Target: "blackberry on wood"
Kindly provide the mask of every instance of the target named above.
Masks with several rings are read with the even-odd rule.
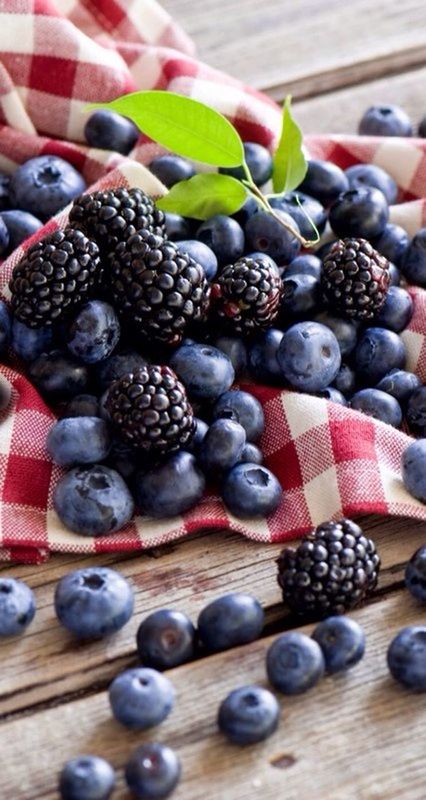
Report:
[[[366,239],[347,238],[335,242],[326,256],[323,263],[322,286],[325,299],[333,311],[354,319],[367,320],[375,316],[384,303],[391,279],[388,260],[376,251]]]
[[[14,269],[10,283],[10,289],[12,294],[11,305],[16,319],[31,328],[48,327],[57,322],[94,294],[102,279],[102,273],[98,245],[81,232],[68,228],[63,231],[56,231],[30,247]]]
[[[223,268],[220,274],[212,286],[212,309],[214,314],[223,320],[228,320],[234,332],[247,334],[254,333],[270,327],[278,314],[282,292],[282,283],[277,267],[272,263],[259,258],[242,257],[238,261]]]
[[[346,518],[336,522],[332,521],[321,524],[299,544],[297,548],[284,548],[278,559],[278,582],[283,592],[283,599],[292,610],[299,614],[321,617],[342,613],[356,606],[377,584],[380,561],[373,540],[367,538],[357,524]]]
[[[119,437],[123,442],[154,456],[161,455],[175,451],[185,446],[191,440],[195,427],[192,408],[187,399],[186,390],[171,368],[165,366],[147,365],[123,376],[112,384],[106,399],[106,409]]]
[[[179,251],[177,244],[161,238],[144,229],[139,231],[125,242],[120,243],[110,258],[109,265],[110,288],[114,303],[136,331],[152,340],[175,346],[182,340],[188,323],[201,321],[207,310],[209,299],[209,285],[202,267],[186,253]]]
[[[70,224],[75,228],[83,230],[87,235],[96,240],[102,250],[106,253],[113,251],[119,242],[126,240],[138,230],[143,228],[159,235],[164,235],[165,227],[165,217],[163,212],[156,207],[152,199],[140,189],[134,188],[130,189],[120,188],[81,195],[75,200],[70,213]]]

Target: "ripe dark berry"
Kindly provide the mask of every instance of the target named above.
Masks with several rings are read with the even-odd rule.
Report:
[[[289,215],[296,223],[302,236],[308,240],[313,238],[314,232],[310,220],[313,221],[320,234],[324,231],[327,218],[327,214],[323,206],[316,199],[297,190],[271,199],[270,204],[273,208],[277,208]]]
[[[287,320],[288,318],[311,314],[320,304],[320,284],[319,280],[311,275],[303,274],[297,275],[293,275],[289,277],[284,272],[282,284],[282,290],[281,311],[283,319]]]
[[[426,692],[426,625],[416,625],[403,628],[392,641],[388,649],[387,658],[388,667],[393,677],[406,688],[420,692]]]
[[[17,209],[5,210],[0,213],[0,217],[6,225],[9,237],[9,251],[11,252],[21,244],[25,240],[34,234],[42,227],[43,223],[36,217],[28,212]]]
[[[373,541],[365,536],[357,524],[347,519],[343,519],[337,522],[327,522],[320,525],[300,543],[296,549],[290,548],[284,549],[278,559],[278,582],[282,589],[284,602],[294,611],[299,614],[320,617],[343,613],[358,604],[376,586],[380,564],[380,560]]]
[[[55,423],[50,430],[47,438],[46,447],[50,456],[55,463],[64,467],[71,467],[83,464],[92,464],[103,461],[108,455],[111,445],[111,436],[106,422],[98,417],[87,416],[67,417]]]
[[[134,148],[139,136],[139,131],[132,121],[109,109],[96,109],[88,119],[84,129],[84,135],[86,140],[90,147],[114,151],[126,155]]]
[[[363,657],[365,649],[365,633],[359,624],[346,616],[329,617],[317,625],[313,632],[312,637],[320,646],[324,657],[326,671],[331,674],[346,670],[358,663]]]
[[[195,175],[195,170],[192,164],[186,159],[173,154],[166,154],[155,158],[149,163],[148,168],[167,188],[170,188],[180,181],[184,181],[189,179]]]
[[[292,631],[283,634],[274,640],[268,649],[266,659],[266,666],[268,678],[271,683],[276,689],[284,694],[290,695],[301,694],[316,685],[325,672],[325,664],[323,654],[318,644],[314,640],[302,633]]]
[[[101,283],[102,273],[98,246],[81,232],[69,229],[56,231],[30,247],[15,267],[10,281],[11,299],[11,306],[16,318],[30,327],[37,328],[48,327],[62,319],[92,294]]]
[[[304,254],[296,257],[292,261],[285,269],[283,276],[285,278],[295,275],[299,275],[304,274],[313,276],[315,278],[320,279],[322,270],[322,262],[316,255],[310,254]]]
[[[246,442],[246,436],[244,428],[237,422],[230,419],[218,418],[210,426],[203,439],[198,458],[199,462],[205,473],[216,479],[240,461],[242,451]]]
[[[402,459],[402,474],[404,485],[408,492],[417,499],[426,504],[426,439],[419,439],[408,446],[404,451]]]
[[[183,612],[167,609],[162,609],[149,614],[141,623],[137,632],[137,642],[138,654],[143,665],[159,670],[164,670],[178,666],[190,660],[194,654],[196,633],[191,621]]]
[[[189,239],[192,233],[191,221],[181,215],[170,212],[165,212],[165,234],[166,238],[172,241]]]
[[[361,411],[365,414],[382,421],[397,428],[400,427],[402,420],[402,410],[397,400],[392,396],[377,388],[365,388],[355,393],[350,400],[350,406],[355,410]]]
[[[377,313],[384,303],[390,283],[389,265],[386,259],[374,250],[370,243],[363,239],[351,238],[337,241],[324,259],[323,265],[322,286],[324,297],[329,306],[332,313],[341,314],[357,320],[370,319]]]
[[[249,218],[245,225],[245,233],[248,247],[255,251],[259,251],[269,255],[278,264],[287,264],[300,252],[300,243],[297,238],[274,217],[270,213],[259,210]],[[299,230],[297,223],[285,212],[279,209],[275,212],[278,218],[298,232]]]
[[[364,330],[358,342],[355,352],[355,366],[357,374],[370,385],[376,385],[382,377],[394,368],[404,369],[406,360],[406,349],[403,341],[395,332],[379,327],[372,327]]]
[[[81,308],[68,329],[67,344],[68,350],[76,357],[87,363],[92,364],[103,360],[110,355],[118,343],[120,336],[120,324],[114,308],[108,303],[98,300],[91,300]]]
[[[360,121],[358,131],[361,135],[380,136],[399,136],[403,137],[412,136],[413,130],[411,121],[405,111],[396,105],[376,105],[368,108],[364,113]]]
[[[247,350],[246,343],[241,337],[224,335],[219,335],[214,341],[215,346],[229,357],[233,366],[236,376],[239,376],[247,368]]]
[[[86,467],[80,466],[73,469],[60,479],[55,488],[53,496],[53,505],[61,521],[71,530],[82,535],[95,536],[108,534],[120,529],[129,522],[133,515],[134,509],[134,501],[126,484],[119,473],[106,466],[98,464]]]
[[[252,259],[245,257],[223,268],[218,277],[212,285],[212,298],[211,313],[223,323],[227,323],[233,332],[248,334],[256,333],[270,326],[278,314],[282,292],[282,283],[277,267],[270,265],[259,259]]]
[[[272,384],[282,383],[283,379],[281,368],[277,358],[278,350],[284,334],[280,329],[270,328],[262,333],[250,344],[248,352],[248,361],[250,371],[254,378],[261,383]]]
[[[243,255],[245,242],[243,230],[237,222],[230,217],[223,215],[216,215],[207,220],[200,225],[196,232],[196,238],[208,246],[215,254],[220,266],[233,262]]]
[[[377,239],[374,239],[372,243],[375,249],[398,267],[401,265],[410,243],[410,237],[403,227],[388,222],[383,232]]]
[[[192,408],[187,399],[185,388],[172,370],[166,366],[147,365],[123,376],[112,384],[108,391],[105,406],[117,434],[122,441],[149,454],[160,455],[172,452],[184,446],[190,441],[194,428]]]
[[[231,593],[218,598],[204,607],[198,618],[198,632],[201,640],[209,651],[219,651],[251,642],[258,638],[263,630],[264,622],[264,613],[262,607],[255,597],[248,594],[238,593]]]
[[[324,206],[329,206],[341,193],[346,192],[349,188],[349,184],[348,179],[344,172],[336,165],[331,162],[319,160],[309,160],[307,172],[305,178],[298,188],[306,194],[315,198]]]
[[[334,334],[338,342],[342,357],[348,356],[354,349],[357,343],[358,331],[358,326],[356,322],[352,320],[333,315],[331,311],[323,311],[316,315],[315,320],[330,329]]]
[[[36,609],[34,594],[28,585],[22,581],[10,578],[2,578],[0,580],[0,637],[5,637],[18,635],[23,633],[34,617]]]
[[[376,316],[375,320],[377,324],[398,333],[405,329],[409,323],[413,314],[414,305],[411,296],[405,289],[395,286],[390,286],[383,305]]]
[[[140,746],[134,751],[125,768],[125,776],[127,784],[134,797],[138,800],[161,800],[169,796],[175,789],[179,781],[181,773],[181,765],[178,757],[172,749],[163,744],[157,743],[148,743]]]
[[[27,161],[18,168],[13,175],[10,182],[10,196],[11,204],[15,207],[31,213],[43,220],[47,220],[63,208],[86,189],[86,184],[82,176],[71,164],[55,155],[41,155]]]
[[[384,195],[389,205],[395,204],[398,192],[398,188],[395,180],[383,169],[373,164],[359,164],[348,168],[345,173],[349,181],[349,188],[353,189],[369,187],[379,189]]]
[[[261,465],[263,462],[263,454],[259,447],[251,442],[246,442],[241,454],[239,463],[247,463]]]
[[[96,364],[94,370],[98,386],[103,391],[109,388],[113,382],[121,378],[124,374],[132,373],[147,365],[147,361],[138,351],[128,349],[117,351],[107,358]]]
[[[249,685],[233,690],[221,703],[218,713],[218,727],[231,743],[243,746],[256,743],[265,740],[277,729],[280,713],[280,707],[274,695],[265,688],[253,685]]]
[[[59,792],[62,800],[109,800],[115,785],[115,774],[111,765],[105,759],[91,755],[82,755],[68,761],[62,769],[59,780]]]
[[[382,378],[377,385],[376,388],[392,396],[404,407],[405,407],[415,389],[422,385],[421,379],[416,374],[397,369],[393,369]]]
[[[329,213],[329,220],[332,230],[339,237],[359,237],[367,239],[379,236],[384,230],[389,218],[389,208],[386,199],[380,190],[373,188],[359,188],[350,190],[340,195],[332,206]]]
[[[169,715],[173,707],[175,696],[175,691],[169,679],[154,669],[142,667],[127,670],[116,677],[109,688],[109,700],[114,717],[126,727],[135,730],[143,730],[159,724]]]
[[[87,366],[78,361],[68,353],[64,353],[58,350],[43,352],[29,365],[28,374],[31,380],[40,392],[53,399],[67,399],[86,390],[89,379],[89,371]]]
[[[62,418],[77,417],[100,417],[99,399],[94,395],[88,394],[81,394],[74,397],[67,403],[61,415]]]
[[[16,354],[25,361],[33,361],[42,354],[52,349],[53,344],[54,332],[52,327],[36,328],[32,328],[15,318],[12,325],[12,339],[11,344],[12,348]]]
[[[137,334],[165,344],[176,345],[180,343],[189,324],[200,321],[204,318],[208,308],[210,290],[203,268],[188,255],[178,249],[178,245],[154,235],[147,230],[140,230],[126,241],[118,244],[110,260],[109,270],[110,288],[114,303],[124,318]]]
[[[135,495],[137,503],[141,510],[149,516],[161,518],[173,517],[187,511],[196,505],[201,499],[205,489],[206,481],[203,473],[197,465],[194,455],[182,450],[147,471],[143,470],[135,476]]]
[[[277,478],[270,470],[257,464],[243,462],[233,467],[225,477],[221,490],[221,496],[226,506],[231,513],[238,518],[263,517],[273,513],[279,506],[282,496],[282,488]]]
[[[170,359],[170,365],[183,382],[191,399],[198,401],[204,401],[213,402],[231,387],[235,376],[235,372],[230,359],[226,354],[217,348],[210,345],[193,343],[185,343],[174,352]]]
[[[119,573],[112,569],[101,567],[92,567],[78,570],[69,573],[62,578],[56,586],[54,602],[56,615],[63,626],[79,638],[99,638],[104,637],[122,628],[128,621],[133,613],[134,603],[134,594],[129,582]]]
[[[405,583],[407,588],[414,597],[424,603],[426,603],[426,546],[422,546],[413,555],[407,565],[405,572]]]
[[[338,342],[333,332],[326,326],[316,322],[308,322],[297,323],[285,331],[278,349],[277,357],[283,377],[294,387],[304,392],[315,392],[324,390],[334,380],[340,367],[341,361],[341,355]]]

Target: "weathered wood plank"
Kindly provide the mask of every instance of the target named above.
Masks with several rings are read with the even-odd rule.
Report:
[[[2,665],[0,677],[0,716],[42,703],[64,701],[64,696],[92,690],[104,684],[121,669],[136,662],[135,633],[142,618],[152,610],[162,607],[176,607],[188,613],[194,620],[205,603],[222,593],[230,591],[247,591],[257,596],[267,610],[267,621],[271,624],[286,618],[287,612],[281,603],[276,578],[275,558],[282,546],[257,544],[225,532],[197,536],[166,549],[158,559],[142,555],[117,560],[117,556],[85,558],[56,557],[41,567],[14,567],[2,572],[26,579],[36,591],[38,610],[34,621],[23,638],[3,642],[0,646]],[[122,631],[104,642],[78,643],[60,626],[54,615],[53,598],[55,582],[69,570],[95,564],[113,564],[133,582],[136,595],[136,611],[131,621]],[[426,536],[425,524],[395,519],[382,520],[370,518],[368,528],[382,554],[383,566],[379,589],[383,590],[402,580],[404,564],[418,546],[424,543]]]
[[[407,0],[403,4],[395,0],[373,4],[368,0],[353,0],[350,4],[335,0],[325,3],[320,0],[308,0],[302,4],[284,0],[271,0],[259,6],[258,0],[229,0],[219,8],[216,0],[206,0],[202,3],[195,3],[191,0],[165,0],[164,5],[194,38],[201,58],[213,66],[226,71],[259,89],[266,89],[280,98],[285,91],[292,91],[296,97],[306,97],[343,86],[395,73],[408,68],[424,65],[424,37],[425,13],[423,0]]]
[[[239,749],[226,744],[216,730],[215,719],[219,702],[234,687],[250,683],[265,684],[264,656],[270,638],[169,672],[177,691],[177,706],[168,720],[159,728],[141,735],[127,732],[111,719],[106,692],[2,725],[2,796],[16,800],[54,800],[57,773],[65,760],[80,753],[95,752],[109,758],[116,768],[121,768],[133,747],[145,740],[162,740],[176,748],[183,762],[183,782],[174,796],[178,800],[224,799],[229,800],[271,800],[285,796],[286,800],[400,800],[422,800],[426,775],[424,756],[426,742],[423,701],[417,695],[404,690],[394,683],[388,674],[385,659],[388,643],[397,630],[406,625],[424,621],[424,609],[418,606],[406,591],[396,591],[378,603],[357,611],[353,615],[365,628],[367,635],[367,652],[363,662],[344,676],[327,679],[305,696],[282,698],[282,721],[278,732],[262,745]],[[123,800],[128,797],[121,782],[114,797]]]

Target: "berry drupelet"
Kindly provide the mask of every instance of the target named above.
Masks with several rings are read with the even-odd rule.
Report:
[[[330,521],[321,524],[299,544],[296,549],[288,548],[284,549],[278,559],[278,582],[283,591],[283,599],[295,613],[321,617],[342,613],[354,607],[376,586],[380,564],[380,560],[373,541],[367,538],[357,524],[346,518],[336,522]]]
[[[102,275],[98,246],[81,232],[69,228],[63,231],[57,231],[31,246],[13,270],[10,288],[12,295],[11,304],[15,318],[32,328],[48,327],[62,319],[79,304],[89,297],[101,283]]]
[[[247,257],[239,259],[236,263],[226,266],[212,286],[212,312],[221,320],[228,321],[232,326],[233,332],[249,334],[255,333],[270,327],[277,315],[279,310],[282,291],[282,283],[278,270],[275,266],[260,259],[253,259]]]
[[[390,281],[389,265],[387,259],[374,250],[371,244],[364,239],[346,238],[335,243],[324,259],[322,285],[324,297],[334,312],[339,313],[354,319],[362,320],[371,319],[384,304]]]
[[[192,408],[187,399],[186,390],[171,368],[165,366],[148,365],[123,376],[112,384],[107,396],[106,409],[120,439],[125,443],[143,450],[148,454],[161,455],[177,450],[190,441],[194,430],[194,425]]]
[[[134,330],[155,341],[175,346],[181,342],[188,323],[202,321],[208,308],[210,290],[203,268],[186,253],[179,250],[176,244],[155,235],[146,229],[141,229],[126,241],[119,244],[109,262],[109,275],[111,292],[115,305],[129,322]]]

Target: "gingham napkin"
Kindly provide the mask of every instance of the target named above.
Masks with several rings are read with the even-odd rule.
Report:
[[[1,374],[11,385],[11,401],[0,421],[0,560],[41,561],[51,552],[89,553],[149,548],[204,528],[228,528],[265,543],[294,537],[327,518],[371,512],[426,519],[426,507],[409,496],[401,483],[400,455],[411,439],[405,434],[361,414],[317,398],[260,386],[249,386],[264,405],[267,429],[261,444],[267,465],[278,475],[284,490],[283,502],[275,514],[265,520],[241,521],[231,516],[215,494],[210,494],[195,509],[181,517],[157,521],[138,516],[122,532],[94,539],[73,534],[63,527],[52,508],[52,491],[62,471],[49,461],[45,448],[46,435],[55,417],[20,370],[17,363],[0,367]],[[156,195],[162,188],[144,166],[160,149],[142,136],[129,158],[83,146],[82,132],[86,118],[82,111],[87,102],[107,100],[138,88],[167,88],[202,100],[229,116],[245,139],[272,145],[280,126],[280,110],[267,98],[194,59],[192,43],[153,0],[3,0],[0,4],[0,131],[0,170],[10,172],[29,157],[43,153],[56,153],[76,165],[90,186],[139,186]],[[332,136],[307,138],[307,147],[312,157],[327,158],[344,167],[361,162],[373,162],[388,170],[398,182],[404,202],[392,209],[392,217],[412,234],[426,222],[426,145],[425,141]],[[426,291],[412,289],[416,313],[403,337],[409,353],[408,366],[426,380]],[[10,273],[24,251],[20,248],[1,266],[0,293],[7,299]],[[66,212],[49,222],[31,241],[66,223]]]

